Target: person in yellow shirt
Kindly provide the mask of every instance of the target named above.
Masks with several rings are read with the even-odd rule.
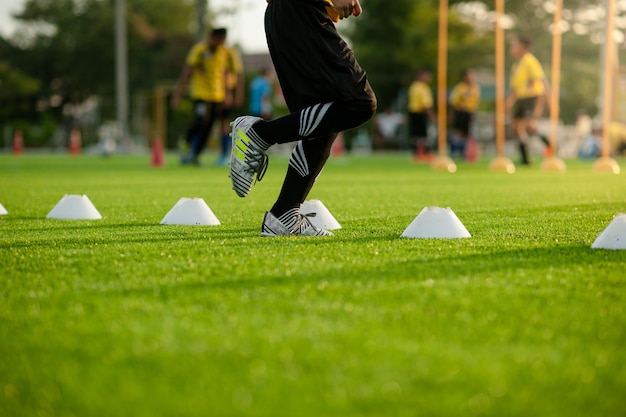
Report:
[[[229,61],[232,62],[232,69],[226,73],[226,97],[219,116],[221,127],[221,154],[216,165],[227,165],[231,147],[230,128],[230,123],[232,115],[236,110],[242,107],[244,99],[244,69],[240,53],[235,48],[227,47],[227,50],[230,55]]]
[[[450,143],[451,153],[459,152],[464,156],[467,143],[470,137],[471,126],[480,101],[480,87],[475,81],[475,73],[470,69],[465,69],[461,71],[461,77],[460,81],[452,90],[449,97],[449,104],[452,110],[452,137]]]
[[[539,61],[530,51],[533,43],[529,37],[522,35],[518,35],[513,40],[510,47],[510,54],[515,60],[511,73],[510,84],[510,91],[505,103],[507,114],[513,117],[512,128],[518,142],[523,165],[530,165],[528,149],[529,138],[537,132],[537,120],[543,113],[546,95],[549,87],[542,67]],[[547,137],[539,135],[543,142],[548,145]]]
[[[193,109],[194,117],[186,135],[190,151],[181,158],[181,163],[199,165],[199,156],[205,147],[215,121],[221,112],[227,98],[226,74],[230,71],[236,72],[236,63],[224,45],[226,37],[226,28],[217,28],[208,33],[207,39],[194,45],[188,53],[184,67],[171,101],[172,107],[177,108],[188,84],[190,97],[193,102]]]
[[[407,108],[408,106],[409,139],[412,145],[414,144],[416,151],[415,156],[415,160],[419,161],[428,159],[427,141],[429,120],[434,120],[433,101],[432,93],[429,84],[432,80],[432,73],[426,69],[422,69],[417,72],[414,80],[409,87]]]

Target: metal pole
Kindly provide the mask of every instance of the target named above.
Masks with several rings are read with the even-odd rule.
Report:
[[[602,157],[605,158],[609,157],[610,151],[610,125],[612,121],[613,99],[613,88],[612,90],[614,67],[614,38],[613,38],[615,15],[615,0],[606,0],[606,20],[607,24],[606,35],[606,40],[604,46],[604,51],[605,59],[604,66],[603,89],[602,120],[603,134]]]
[[[515,173],[515,166],[509,159],[504,156],[505,134],[505,77],[504,72],[505,56],[505,45],[503,21],[504,15],[504,0],[496,0],[496,20],[495,35],[496,99],[495,124],[496,142],[496,148],[497,156],[490,164],[490,170],[503,171],[509,173]]]
[[[495,38],[496,54],[496,142],[497,156],[501,157],[504,156],[505,124],[505,110],[504,106],[505,94],[504,56],[505,52],[504,31],[502,21],[504,14],[504,0],[498,0],[496,3],[496,34]]]
[[[446,137],[447,139],[447,48],[447,40],[448,0],[440,0],[439,26],[438,65],[437,85],[438,109],[437,113],[438,119],[438,148],[440,156],[445,156],[447,152]]]
[[[125,5],[125,0],[116,0],[115,5],[115,40],[116,62],[116,106],[118,130],[118,139],[123,143],[127,141],[128,118],[128,75],[127,52],[127,35]]]
[[[602,155],[594,164],[593,169],[597,171],[611,172],[618,175],[621,171],[618,163],[609,156],[611,143],[610,138],[610,125],[612,120],[613,86],[613,77],[615,73],[616,55],[614,45],[615,45],[613,35],[615,24],[615,0],[606,0],[606,39],[604,47],[604,69],[602,87],[602,121],[603,140],[602,143]]]
[[[560,29],[561,18],[562,0],[556,0],[556,6],[554,18],[552,61],[552,86],[550,100],[550,115],[551,129],[550,142],[551,154],[555,155],[560,107],[559,108],[560,82],[561,52],[561,27]]]
[[[439,14],[438,49],[438,67],[437,84],[438,110],[437,114],[438,120],[438,155],[433,162],[433,168],[439,170],[445,170],[451,173],[456,172],[457,168],[455,164],[447,155],[447,66],[448,32],[448,0],[440,0]]]
[[[558,122],[560,114],[560,101],[559,103],[560,89],[561,57],[562,42],[561,23],[563,0],[555,0],[555,9],[553,25],[552,73],[552,87],[550,97],[550,141],[549,146],[550,152],[550,156],[543,161],[541,165],[541,169],[549,171],[563,172],[567,169],[563,161],[556,157],[556,152],[558,129]]]

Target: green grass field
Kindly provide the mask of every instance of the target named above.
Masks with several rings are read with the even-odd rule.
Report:
[[[0,416],[273,416],[314,417],[339,416],[626,416],[626,251],[591,250],[591,244],[619,212],[626,212],[626,177],[592,172],[591,164],[569,160],[566,174],[541,172],[536,165],[511,174],[489,172],[486,161],[476,165],[459,164],[458,173],[448,174],[410,163],[407,156],[346,157],[329,161],[310,197],[320,199],[344,227],[331,238],[260,238],[261,218],[277,195],[288,160],[273,156],[267,175],[244,200],[232,192],[225,167],[181,168],[171,156],[164,168],[150,168],[149,157],[41,156],[0,155],[0,202],[10,213],[0,217]],[[400,239],[400,234],[425,206],[451,207],[472,235],[471,239]],[[215,227],[163,226],[158,223],[181,197],[202,197],[223,224]],[[44,218],[64,194],[86,194],[105,218],[97,221],[59,221]]]

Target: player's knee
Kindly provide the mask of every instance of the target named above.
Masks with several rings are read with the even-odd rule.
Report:
[[[357,116],[359,120],[359,125],[364,123],[371,119],[374,115],[376,111],[377,107],[377,101],[375,97],[371,97],[370,99],[359,102],[355,109],[358,114]]]
[[[370,98],[368,101],[369,107],[370,116],[369,114],[368,121],[369,119],[369,118],[373,117],[376,112],[377,108],[377,99],[375,95],[371,93]]]

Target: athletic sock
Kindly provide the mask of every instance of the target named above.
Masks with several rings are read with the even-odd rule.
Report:
[[[276,202],[270,211],[277,217],[290,210],[301,205],[304,202],[330,155],[330,150],[337,135],[333,135],[325,138],[321,138],[314,140],[299,141],[292,152],[284,182]]]
[[[299,139],[314,139],[327,137],[336,134],[341,131],[357,127],[368,120],[374,114],[370,104],[350,107],[344,102],[330,102],[328,103],[320,103],[271,121],[260,121],[254,124],[254,129],[258,135],[271,143],[286,143],[295,141]]]
[[[284,182],[276,202],[270,212],[278,218],[284,214],[300,206],[305,200],[330,155],[331,146],[340,131],[356,127],[367,121],[373,115],[374,109],[371,102],[346,103],[342,102],[319,103],[272,121],[258,121],[249,132],[267,141],[271,140],[271,144],[278,143],[286,143],[299,140],[292,152]]]
[[[257,148],[264,152],[270,148],[272,144],[262,138],[261,134],[260,134],[257,129],[262,126],[259,125],[264,121],[259,121],[252,126],[246,133],[248,137],[254,144]]]
[[[520,138],[518,138],[519,142],[519,148],[522,160],[521,163],[524,165],[529,165],[530,163],[529,159],[527,146],[525,142]]]

